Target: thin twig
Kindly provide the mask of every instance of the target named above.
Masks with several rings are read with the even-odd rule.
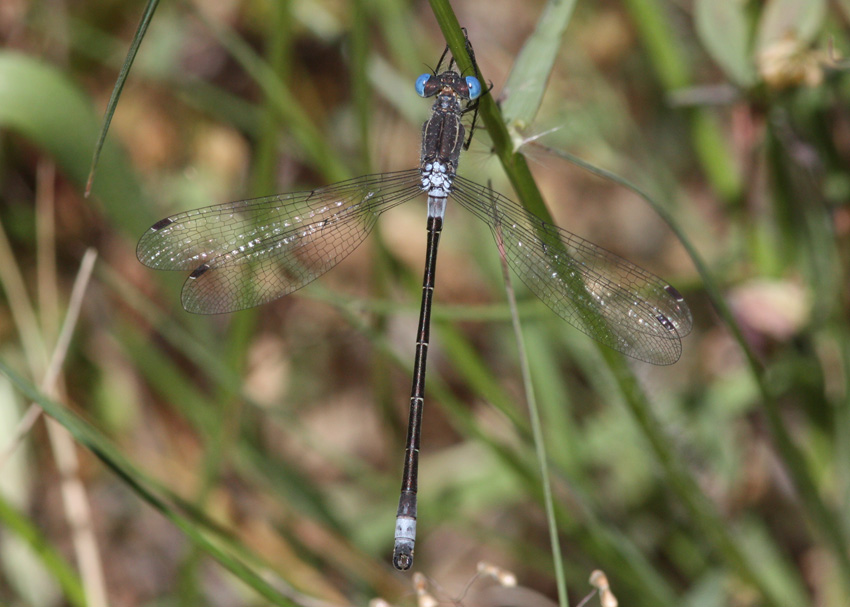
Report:
[[[32,303],[27,292],[25,283],[5,232],[0,223],[0,282],[6,294],[12,318],[20,336],[23,352],[34,378],[42,375],[47,358],[46,351]]]
[[[100,553],[94,531],[91,510],[86,490],[79,476],[79,463],[73,438],[65,428],[54,420],[48,418],[46,427],[61,480],[60,488],[67,521],[71,529],[72,539],[86,599],[90,607],[104,607],[108,606],[105,581]],[[97,255],[94,249],[89,248],[84,255],[71,294],[65,320],[50,363],[41,383],[42,390],[51,398],[58,399],[57,383],[78,318],[86,290]]]
[[[73,286],[68,311],[49,364],[40,385],[42,390],[54,397],[55,385],[65,359],[72,335],[76,326],[84,293],[91,276],[97,254],[93,249],[88,249],[84,255],[77,277]],[[0,454],[0,470],[2,470],[9,456],[15,451],[22,440],[29,432],[32,426],[41,414],[41,408],[33,402],[19,424],[9,445]]]

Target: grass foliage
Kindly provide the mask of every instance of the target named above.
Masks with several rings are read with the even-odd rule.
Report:
[[[361,605],[378,596],[394,605],[413,604],[429,593],[442,603],[576,604],[595,587],[626,605],[846,605],[850,582],[850,77],[840,53],[850,50],[850,4],[823,0],[559,2],[472,0],[463,3],[207,1],[147,5],[86,0],[69,4],[11,3],[0,14],[0,603],[12,605]],[[434,65],[446,42],[460,51],[465,26],[491,93],[482,100],[480,128],[460,172],[519,200],[535,211],[668,279],[685,295],[696,320],[679,363],[662,369],[623,359],[568,327],[515,282],[524,353],[515,340],[496,248],[481,222],[450,208],[440,257],[422,448],[416,569],[428,579],[396,573],[389,566],[425,238],[423,205],[416,201],[387,213],[365,245],[321,280],[273,305],[221,317],[194,317],[179,308],[180,276],[154,274],[135,260],[135,242],[154,220],[183,210],[234,199],[307,189],[360,174],[414,167],[428,104],[413,93],[414,78]],[[99,253],[91,281],[79,268],[87,249]],[[543,423],[532,432],[526,395],[533,394]]]

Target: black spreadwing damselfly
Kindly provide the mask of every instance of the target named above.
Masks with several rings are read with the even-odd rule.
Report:
[[[415,355],[402,485],[396,524],[393,565],[402,571],[411,568],[415,541],[418,463],[430,319],[438,245],[449,196],[489,226],[511,268],[532,292],[564,320],[594,339],[630,357],[658,365],[674,364],[681,355],[681,338],[691,330],[692,316],[680,293],[663,280],[620,257],[539,218],[501,194],[456,174],[461,149],[467,146],[462,116],[475,109],[483,88],[477,78],[458,73],[453,57],[441,73],[448,46],[434,71],[420,76],[414,85],[421,97],[436,97],[429,119],[423,125],[420,166],[409,170],[363,176],[318,189],[232,202],[184,212],[156,222],[141,238],[136,251],[140,261],[153,269],[191,272],[182,289],[182,304],[187,311],[202,314],[226,313],[256,306],[300,289],[339,263],[365,239],[381,214],[424,193],[427,197],[427,251]],[[466,48],[475,64],[470,44]]]

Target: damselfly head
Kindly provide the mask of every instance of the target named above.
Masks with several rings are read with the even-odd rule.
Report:
[[[448,93],[453,93],[464,99],[473,100],[477,98],[481,95],[482,89],[479,80],[472,76],[462,77],[454,71],[449,70],[438,74],[425,73],[416,78],[415,89],[419,95],[426,98],[434,95],[441,91]]]

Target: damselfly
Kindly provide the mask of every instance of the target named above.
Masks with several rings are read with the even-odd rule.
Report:
[[[430,117],[424,124],[419,168],[364,176],[314,190],[226,203],[181,213],[156,222],[142,237],[136,250],[139,261],[154,269],[191,271],[181,293],[185,310],[201,314],[225,313],[256,306],[300,289],[339,263],[365,239],[383,212],[425,193],[427,197],[427,251],[415,355],[402,485],[396,524],[393,565],[402,571],[411,568],[415,543],[417,477],[427,351],[438,242],[449,196],[490,226],[509,265],[527,287],[559,316],[594,339],[633,358],[659,365],[673,364],[681,356],[681,338],[691,330],[691,313],[677,290],[659,278],[616,255],[540,219],[506,197],[456,174],[466,129],[462,123],[463,114],[474,109],[483,89],[477,77],[459,74],[452,57],[445,71],[440,71],[448,46],[434,71],[420,76],[414,85],[421,97],[435,97]],[[474,65],[472,48],[466,44]]]

